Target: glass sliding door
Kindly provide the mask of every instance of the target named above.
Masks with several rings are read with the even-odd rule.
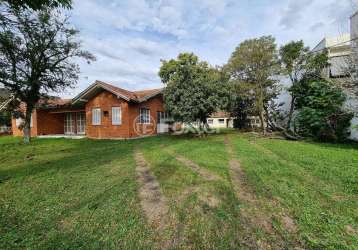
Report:
[[[73,113],[65,113],[64,131],[65,134],[73,134],[75,133],[74,126],[74,120]]]
[[[76,116],[77,124],[77,134],[83,134],[81,135],[85,134],[86,121],[86,117],[85,112],[81,112],[77,113],[77,118]]]

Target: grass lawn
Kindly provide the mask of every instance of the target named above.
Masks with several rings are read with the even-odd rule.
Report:
[[[34,139],[31,145],[23,145],[20,138],[0,137],[0,249],[38,248],[67,249],[81,248],[86,249],[120,249],[156,249],[162,237],[176,238],[174,248],[189,249],[291,248],[298,247],[310,249],[357,249],[358,243],[358,144],[323,144],[311,142],[296,142],[258,137],[250,133],[242,134],[232,131],[203,138],[193,138],[185,136],[160,136],[131,141],[48,139]],[[160,232],[149,223],[143,211],[138,193],[139,185],[136,176],[135,150],[140,150],[157,180],[163,195],[168,203],[170,223],[165,233]],[[244,187],[240,192],[247,192],[246,196],[238,195],[235,182],[231,177],[229,162],[233,156],[238,160],[244,176],[239,186]],[[200,167],[210,178],[179,160],[178,155]],[[233,153],[229,154],[225,139],[229,138]]]

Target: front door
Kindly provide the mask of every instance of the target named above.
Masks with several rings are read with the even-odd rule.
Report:
[[[86,116],[84,112],[81,112],[77,113],[77,118],[76,116],[77,124],[77,134],[85,134],[86,120]]]

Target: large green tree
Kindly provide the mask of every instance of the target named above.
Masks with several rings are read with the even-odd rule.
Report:
[[[291,87],[289,88],[289,92],[291,96],[287,118],[286,130],[290,130],[293,116],[295,109],[296,98],[295,91],[291,91],[298,88],[301,80],[302,79],[309,76],[316,78],[320,76],[324,67],[328,66],[328,57],[326,51],[322,51],[315,53],[311,52],[309,48],[305,46],[302,40],[298,41],[292,41],[280,47],[279,52],[280,60],[282,69],[282,73],[290,79],[291,83]]]
[[[258,115],[260,120],[262,132],[266,135],[267,111],[266,111],[270,101],[277,95],[277,85],[278,81],[275,77],[277,74],[278,67],[277,60],[277,52],[275,40],[272,36],[262,36],[264,37],[246,40],[237,47],[230,58],[228,63],[225,67],[230,73],[231,82],[235,84],[241,85],[240,90],[244,89],[247,95],[251,95],[254,101],[253,104],[253,111],[254,115]]]
[[[24,103],[26,107],[26,111],[17,113],[24,121],[23,125],[24,137],[25,142],[30,142],[30,126],[31,114],[37,102],[49,92],[56,92],[64,90],[65,88],[74,86],[77,81],[79,72],[79,68],[78,64],[74,62],[73,58],[80,57],[89,61],[95,59],[90,53],[81,49],[81,45],[77,37],[78,31],[70,27],[68,20],[59,10],[46,9],[37,11],[27,8],[14,8],[6,4],[1,4],[2,9],[6,14],[6,18],[12,21],[0,26],[0,82],[10,93],[14,99],[14,108],[18,108],[20,103]]]
[[[222,74],[218,69],[211,67],[206,62],[200,61],[198,57],[191,53],[180,53],[176,59],[172,59],[168,61],[162,61],[162,64],[160,68],[159,75],[162,81],[166,86],[164,93],[164,98],[166,110],[170,113],[174,120],[189,123],[196,122],[200,122],[200,124],[206,126],[207,120],[208,117],[221,106],[225,98],[224,89],[222,86]]]

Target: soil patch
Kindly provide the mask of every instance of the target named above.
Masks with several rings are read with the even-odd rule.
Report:
[[[144,212],[149,224],[157,231],[160,238],[158,244],[159,249],[169,249],[173,248],[177,241],[177,239],[170,239],[162,240],[165,236],[165,231],[171,227],[171,221],[169,217],[169,209],[168,204],[166,200],[161,191],[159,184],[154,175],[151,174],[149,166],[144,157],[142,153],[136,149],[135,154],[137,180],[139,184],[139,195],[141,206]]]
[[[166,217],[168,212],[168,208],[167,203],[160,189],[159,184],[154,175],[151,174],[149,167],[147,163],[144,158],[143,154],[137,150],[135,153],[137,180],[140,185],[139,194],[142,207],[148,220],[151,224],[155,224],[160,227],[165,226],[161,224],[163,221],[162,219]]]

